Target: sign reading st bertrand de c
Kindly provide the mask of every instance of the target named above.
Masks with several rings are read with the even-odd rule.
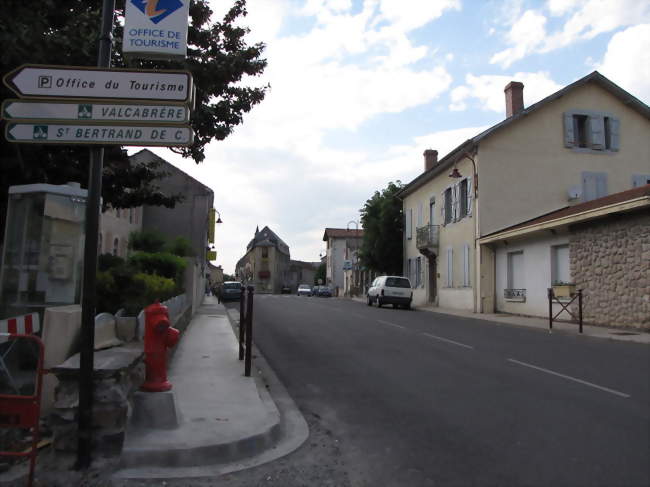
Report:
[[[187,35],[190,0],[126,0],[123,51],[125,57],[153,59],[185,59],[187,52]]]

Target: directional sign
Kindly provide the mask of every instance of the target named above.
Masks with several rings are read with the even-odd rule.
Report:
[[[6,129],[5,134],[8,141],[13,142],[48,144],[91,144],[137,146],[186,146],[191,144],[193,140],[193,131],[191,127],[186,125],[153,126],[137,125],[100,125],[92,124],[82,125],[70,123],[8,123]]]
[[[180,105],[140,104],[136,105],[116,102],[108,104],[92,102],[83,103],[70,101],[46,102],[39,100],[21,100],[9,99],[2,102],[2,118],[9,120],[28,120],[51,121],[66,120],[104,122],[144,122],[160,124],[179,123],[188,123],[190,114],[189,107]]]
[[[56,98],[71,99],[121,99],[161,101],[185,103],[189,102],[192,92],[192,80],[190,72],[178,71],[111,69],[81,67],[33,65],[24,65],[6,74],[3,79],[4,83],[20,97]]]

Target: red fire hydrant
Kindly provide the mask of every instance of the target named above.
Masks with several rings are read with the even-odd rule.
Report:
[[[180,331],[170,326],[170,324],[167,307],[157,302],[145,308],[145,326],[144,343],[146,374],[145,382],[141,385],[140,389],[144,391],[155,392],[167,391],[171,389],[172,385],[167,379],[167,349],[173,347],[178,342]]]

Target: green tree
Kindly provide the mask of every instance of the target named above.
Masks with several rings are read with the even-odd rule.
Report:
[[[191,122],[195,135],[193,146],[175,150],[185,157],[191,157],[198,163],[204,160],[205,146],[212,140],[224,140],[243,120],[243,116],[264,98],[269,85],[252,86],[250,80],[262,74],[267,64],[262,55],[265,45],[261,43],[250,45],[245,40],[248,29],[238,25],[247,13],[245,0],[237,0],[221,21],[213,22],[208,0],[192,0],[190,7],[191,23],[188,30],[188,57],[182,62],[160,61],[125,61],[121,51],[123,16],[125,0],[117,0],[113,33],[114,39],[112,66],[155,69],[183,69],[191,71],[196,88],[196,107]],[[46,0],[35,2],[20,0],[3,0],[0,18],[0,45],[6,47],[0,51],[0,77],[24,63],[88,66],[96,66],[98,32],[102,0]],[[0,239],[4,231],[8,186],[41,182],[55,184],[77,181],[85,185],[88,178],[88,148],[81,146],[56,146],[8,143],[2,135],[0,144]],[[135,166],[130,165],[126,152],[116,145],[107,149],[104,164],[102,196],[104,205],[119,208],[135,207],[144,204],[172,207],[183,198],[181,194],[165,194],[155,182],[168,175],[160,169],[160,162]],[[13,98],[15,94],[0,84],[0,99]]]
[[[326,267],[325,263],[321,262],[315,274],[314,279],[314,285],[318,285],[319,283],[319,278],[323,284],[326,282]]]
[[[395,196],[397,192],[403,188],[403,184],[399,180],[395,182],[389,182],[388,186],[381,191],[376,191],[360,211],[362,226],[364,230],[363,240],[359,253],[362,265],[378,273],[396,275],[402,275],[403,247],[402,240],[403,228],[402,201]]]

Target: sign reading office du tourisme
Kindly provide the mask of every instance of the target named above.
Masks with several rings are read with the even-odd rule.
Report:
[[[123,46],[123,52],[126,57],[157,59],[185,59],[187,52],[187,35],[190,0],[126,0]]]

